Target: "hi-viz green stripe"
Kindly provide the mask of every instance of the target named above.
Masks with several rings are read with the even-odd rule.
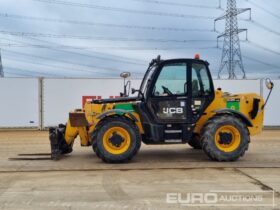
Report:
[[[130,103],[127,103],[123,104],[116,104],[114,108],[115,109],[122,109],[128,111],[133,111],[131,112],[135,111],[135,110],[132,104]]]

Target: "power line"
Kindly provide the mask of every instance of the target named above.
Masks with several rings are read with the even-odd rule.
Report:
[[[28,70],[17,68],[7,66],[5,69],[8,70],[8,73],[11,69],[11,71],[16,72],[27,73],[32,75],[37,74],[38,76],[42,76],[55,77],[60,76],[56,74],[46,73],[35,71]]]
[[[88,25],[96,25],[108,27],[112,27],[125,28],[134,29],[153,30],[157,30],[178,31],[186,31],[209,32],[213,32],[213,30],[201,29],[192,29],[182,28],[162,27],[146,26],[128,25],[108,24],[100,23],[96,23],[83,21],[67,20],[56,19],[46,18],[27,16],[15,15],[0,13],[0,17],[10,18],[25,19],[25,20],[42,21],[50,22],[63,23],[79,24]],[[256,21],[252,20],[250,22],[256,26],[272,33],[280,36],[280,32],[278,32]],[[245,21],[249,21],[247,20],[242,20]],[[74,38],[73,35],[72,38]],[[78,36],[75,37],[78,38]]]
[[[255,20],[253,20],[250,16],[250,19],[239,19],[237,20],[244,21],[248,22],[256,26],[257,27],[267,31],[276,35],[280,36],[280,32],[277,31],[268,27],[265,25]],[[216,31],[216,20],[214,23],[214,31]]]
[[[256,26],[265,30],[276,35],[280,36],[280,32],[274,30],[258,22],[254,20],[250,20],[252,21],[248,21],[250,22]]]
[[[265,25],[257,21],[252,19],[251,14],[250,12],[250,16],[249,19],[239,19],[237,20],[244,21],[248,22],[256,26],[257,27],[267,31],[276,35],[280,36],[280,32],[277,31],[268,27]],[[245,10],[250,10],[251,12],[251,9],[249,8],[245,9],[237,9],[236,13],[239,14],[242,12],[247,11]],[[214,30],[216,33],[216,21],[220,19],[218,17],[216,20],[215,18],[214,25]],[[226,17],[224,16],[220,17],[222,18]]]
[[[40,33],[20,32],[14,32],[4,31],[0,31],[0,33],[5,34],[7,34],[17,36],[23,36],[40,37],[57,38],[61,38],[66,39],[64,38],[75,39],[89,39],[103,41],[113,41],[132,42],[165,42],[180,43],[199,42],[212,42],[216,40],[199,40],[195,39],[189,40],[167,39],[162,39],[146,38],[144,39],[115,37],[107,37],[81,36],[77,36],[61,34],[46,34]],[[61,46],[68,47],[67,45],[59,45]]]
[[[1,46],[12,47],[27,47],[42,48],[49,49],[66,53],[74,54],[82,56],[84,56],[92,58],[96,58],[102,60],[124,63],[136,65],[141,65],[141,66],[145,65],[146,66],[143,62],[143,61],[136,59],[132,59],[119,56],[115,56],[119,58],[112,58],[104,57],[100,55],[96,56],[97,55],[90,55],[82,53],[66,51],[62,49],[61,50],[62,46],[58,47],[53,45],[54,43],[56,46],[56,43],[49,42],[44,40],[32,39],[34,40],[49,43],[52,45],[40,45],[26,43],[18,41],[11,40],[9,39],[3,38],[1,39],[15,42],[22,43],[24,44],[5,43],[2,43]],[[77,47],[75,46],[69,47],[71,46],[68,46],[64,48],[76,48],[77,50]],[[83,47],[79,47],[78,49],[83,49]],[[87,49],[88,49],[88,47],[84,48]],[[98,53],[101,54],[103,53]]]
[[[16,75],[27,76],[34,75],[34,73],[36,73],[41,75],[52,76],[57,76],[55,77],[59,76],[57,75],[52,74],[33,71],[20,69],[16,68],[13,68],[7,67],[8,70],[11,69],[17,72],[20,71],[21,73],[14,73],[15,76]],[[280,67],[280,66],[274,65],[273,64],[262,61],[259,60],[248,56],[243,55],[244,58],[248,59],[266,66],[272,67],[274,69],[279,69]],[[27,72],[30,74],[26,75],[27,74],[22,74],[22,71],[23,72]],[[13,74],[13,73],[7,71],[6,74]],[[139,73],[133,72],[137,74],[141,74],[143,73]]]
[[[150,3],[162,5],[177,6],[186,7],[197,8],[214,9],[218,9],[219,7],[218,5],[217,7],[215,6],[198,5],[184,3],[181,3],[166,1],[150,0],[130,0],[132,1],[148,3]]]
[[[243,57],[249,60],[262,64],[266,66],[273,67],[271,68],[279,69],[280,67],[280,66],[274,65],[270,63],[265,62],[255,58],[248,56],[243,55]]]
[[[247,59],[261,64],[267,66],[271,67],[275,69],[279,69],[280,67],[273,64],[262,61],[255,58],[250,57],[245,55],[242,56]],[[56,61],[58,60],[54,59],[52,59],[44,57],[38,56],[22,53],[12,51],[8,50],[3,50],[12,53],[13,53],[30,57],[42,59],[47,60]],[[101,73],[99,72],[94,72],[90,70],[82,70],[80,69],[76,71],[83,71],[91,73]],[[43,64],[42,65],[50,66],[54,66],[55,65]],[[134,72],[132,73],[137,74],[141,74],[143,73]],[[217,49],[216,47],[212,47],[211,49]],[[59,62],[64,63],[63,61],[58,61]],[[62,67],[58,66],[56,66],[60,68]],[[187,48],[183,48],[181,49],[185,49]],[[10,72],[6,72],[7,74]],[[217,48],[220,49],[222,48]],[[64,67],[67,68],[69,67]],[[25,76],[27,75],[22,75]],[[17,75],[19,75],[18,73]],[[110,75],[112,75],[111,73]]]
[[[214,17],[209,16],[193,15],[174,13],[170,13],[153,11],[149,11],[132,9],[120,8],[108,6],[103,6],[92,4],[88,4],[73,2],[58,0],[32,0],[34,1],[46,3],[64,5],[68,6],[83,7],[81,8],[95,9],[111,11],[118,12],[122,12],[136,14],[150,15],[157,16],[162,16],[178,18],[183,18],[202,19],[214,19]]]
[[[90,55],[76,52],[68,51],[57,48],[59,49],[50,49],[60,52],[67,53],[82,56],[92,58],[92,57],[105,60],[106,61],[110,61],[121,62],[136,65],[146,66],[146,64],[144,64],[144,61],[138,59],[132,59],[120,56],[116,56],[114,55],[112,56],[117,57],[117,59],[113,58],[109,58],[101,57],[102,54],[108,56],[108,54],[101,53],[97,56]],[[64,63],[81,66],[85,66],[85,67],[101,69],[112,71],[116,71],[116,69],[110,69],[101,67],[94,65],[96,66],[82,64],[72,63],[68,61],[63,61]],[[52,43],[48,41],[31,38],[29,38],[29,39],[42,42],[50,43]],[[26,42],[11,40],[20,43],[24,43]],[[61,60],[56,59],[56,61],[62,62],[61,61]],[[125,61],[119,60],[120,59],[125,59]],[[3,38],[6,40],[10,41],[9,39]],[[43,59],[49,59],[44,57]],[[137,62],[142,62],[140,63],[135,63]],[[139,73],[135,72],[133,72],[137,74]],[[134,60],[134,62],[132,62],[132,60]],[[91,51],[88,52],[92,53]],[[82,51],[85,52],[85,50]],[[51,48],[46,48],[49,49]],[[50,58],[49,60],[51,60]],[[131,61],[129,61],[130,59]],[[38,59],[38,56],[37,57]]]
[[[84,57],[95,58],[102,60],[108,61],[118,62],[130,64],[137,65],[146,66],[146,63],[142,60],[133,58],[123,57],[125,56],[107,54],[107,53],[94,52],[86,50],[83,50],[83,52],[96,53],[98,53],[98,56],[90,54],[88,54],[77,52],[75,50],[75,52],[67,50],[59,49],[50,49],[52,50],[64,53],[72,54],[82,56]],[[57,43],[52,42],[44,40],[27,37],[33,41],[37,41],[46,43],[50,44],[54,44],[56,45]],[[108,58],[108,56],[114,57],[116,58]],[[105,56],[107,57],[104,57]]]
[[[73,62],[65,60],[61,60],[56,58],[49,58],[41,56],[28,54],[26,53],[22,53],[4,49],[2,50],[4,51],[24,56],[31,57],[39,59],[54,61],[66,64],[77,66],[81,67],[81,66],[89,68],[99,69],[99,70],[90,70],[91,73],[100,73],[100,70],[102,70],[116,72],[120,72],[120,70],[116,70],[116,69],[102,67],[94,65],[80,64]],[[102,74],[105,74],[110,75],[113,73],[102,72]],[[84,69],[83,71],[85,71]],[[88,70],[87,72],[89,72]]]
[[[27,63],[34,65],[42,66],[47,67],[55,68],[57,70],[62,71],[60,70],[66,71],[64,70],[69,71],[81,72],[79,73],[84,72],[85,72],[93,74],[97,73],[90,70],[82,69],[78,69],[71,67],[64,67],[57,65],[50,64],[37,62],[33,60],[32,61],[28,61],[23,59],[5,58],[5,60],[10,60],[18,62]],[[102,72],[98,72],[98,74],[103,74]],[[109,75],[105,73],[104,75]],[[116,73],[118,74],[121,72]]]
[[[160,48],[155,47],[151,48],[143,47],[120,47],[113,46],[115,47],[85,47],[88,48],[109,49],[133,50],[160,50],[181,49],[191,49],[190,47],[158,47]],[[0,31],[0,33],[16,35],[21,36],[35,36],[35,37],[39,36],[48,37],[52,36],[61,38],[70,36],[72,35],[60,35],[48,34],[34,33],[14,32]],[[15,47],[25,47],[46,48],[59,48],[62,46],[54,46],[38,44],[17,44],[3,43],[2,46]],[[278,55],[280,54],[280,52],[275,51],[260,45],[251,41],[246,42],[256,47]],[[78,54],[84,56],[92,57],[96,57],[100,59],[116,61],[119,61],[117,60],[98,56],[94,56],[66,51],[62,52]],[[187,40],[190,42],[196,42],[207,41],[211,42],[214,40]],[[199,47],[191,48],[194,49],[210,49],[215,47]],[[84,47],[74,46],[64,46],[67,48],[77,48],[81,49]],[[128,40],[131,41],[140,41],[136,39],[134,40]],[[140,64],[141,63],[133,63],[131,64],[136,64],[140,65]],[[146,40],[145,39],[141,39],[142,42]],[[170,41],[168,40],[159,40],[162,41]],[[106,38],[100,37],[100,38],[104,39],[108,39]],[[90,38],[95,38],[93,37],[87,37]],[[179,41],[183,41],[181,40],[176,40]],[[42,41],[44,40],[40,40],[38,41]],[[132,62],[128,62],[126,63],[130,63]],[[144,63],[141,65],[145,65]],[[123,38],[120,39],[123,40]],[[153,40],[148,40],[151,41]],[[43,41],[46,42],[48,41]]]
[[[123,47],[121,46],[117,47],[111,46],[113,47],[81,47],[67,46],[67,49],[93,49],[91,48],[97,49],[101,49],[120,50],[133,50],[131,51],[138,50],[166,50],[179,49],[177,50],[183,49],[181,50],[188,49],[213,49],[217,48],[216,45],[212,45],[214,46],[200,47],[159,47],[149,47],[151,48],[145,47]],[[50,49],[55,50],[61,48],[61,46],[55,46],[51,47],[48,45],[43,45],[25,44],[16,44],[4,43],[0,46],[5,47],[25,47]]]
[[[23,77],[30,77],[31,75],[24,74],[18,73],[14,73],[8,72],[7,74],[6,72],[6,77],[9,77],[11,75],[13,77],[20,77],[18,76]]]
[[[280,16],[278,14],[274,13],[267,9],[254,2],[250,0],[245,0],[248,2],[258,8],[270,15],[278,19],[280,19]]]
[[[158,49],[153,49],[155,48],[151,49],[130,49],[124,48],[127,50],[169,50],[173,48]],[[214,45],[213,47],[202,47],[200,48],[199,49],[211,49],[215,49]],[[41,41],[48,42],[43,40],[38,40],[33,38],[32,39],[37,41]],[[136,74],[142,74],[144,73],[137,72],[133,72]],[[185,50],[186,50],[186,47],[180,49]],[[45,60],[46,58],[39,57],[41,58],[39,59],[43,59]],[[51,60],[58,60],[56,59],[48,59]],[[194,49],[198,49],[197,46],[196,48],[192,48]],[[35,58],[38,58],[38,56],[35,56]],[[66,62],[64,62],[68,64],[70,63]],[[190,49],[190,47],[187,48]],[[61,51],[61,49],[58,50]],[[30,54],[29,56],[31,56]],[[33,55],[32,57],[34,57]],[[60,60],[59,62],[61,62]]]
[[[37,37],[57,38],[68,39],[81,39],[92,40],[119,41],[143,42],[185,42],[189,40],[178,40],[158,39],[136,39],[117,37],[106,37],[86,36],[78,36],[74,35],[58,34],[48,34],[44,33],[24,32],[20,32],[4,31],[0,31],[1,34],[5,34],[17,36]]]
[[[182,50],[195,49],[202,50],[213,49],[217,49],[216,43],[215,45],[203,47],[125,47],[121,46],[99,47],[88,47],[82,48],[84,47],[79,47],[67,46],[67,49],[103,49],[118,50],[137,51],[143,51],[148,50],[146,51],[155,50]],[[19,48],[23,47],[42,48],[50,49],[52,50],[61,49],[61,46],[54,46],[50,47],[49,45],[45,45],[25,44],[18,44],[2,43],[1,46],[4,47],[16,47],[14,48],[21,47]]]
[[[274,34],[280,36],[280,32],[277,31],[268,27],[265,25],[255,20],[254,21],[251,17],[251,19],[239,19],[237,20],[244,21],[250,23],[255,26],[262,29]],[[214,22],[214,31],[216,31],[216,26]]]
[[[33,61],[35,60],[30,61],[22,59],[6,58],[4,59],[6,60],[10,60],[18,62],[28,63],[33,65],[37,65],[41,66],[54,68],[60,71],[60,70],[76,72],[87,72],[92,74],[92,73],[96,74],[97,73],[100,75],[112,76],[112,73],[97,72],[93,72],[92,70],[81,69],[77,69],[72,67],[64,67],[57,65],[44,63]],[[142,72],[132,72],[132,73],[137,75],[142,74],[144,73]],[[116,73],[117,77],[121,71],[116,71],[115,75]],[[7,51],[10,52],[18,54],[22,54],[21,53],[11,52],[13,51]],[[37,58],[39,57],[30,55],[30,57],[34,57]],[[54,59],[50,59],[48,60],[52,60]],[[26,53],[25,55],[27,55]]]
[[[244,43],[247,43],[255,47],[266,51],[277,55],[280,55],[280,52],[273,50],[263,46],[251,41],[248,41]]]
[[[17,19],[32,21],[48,22],[52,22],[56,23],[65,24],[85,25],[92,26],[98,26],[112,28],[112,27],[116,28],[135,29],[139,30],[166,31],[185,32],[185,31],[196,32],[212,32],[214,31],[210,29],[190,28],[192,29],[187,28],[169,27],[148,26],[138,25],[115,24],[111,23],[101,23],[85,21],[72,20],[68,20],[51,18],[37,17],[31,16],[17,15],[4,13],[0,13],[0,17],[6,18]]]
[[[12,75],[12,77],[35,77],[35,76],[29,73],[29,74],[24,73],[26,74],[22,73],[18,73],[14,72],[16,73],[8,72],[6,73],[6,77],[9,77],[9,75]],[[19,71],[21,70],[16,70]],[[15,69],[14,71],[16,71]]]
[[[274,68],[280,69],[280,66],[279,66],[269,63],[263,61],[249,56],[247,56],[243,54],[242,57],[243,57],[249,60],[253,61],[257,63],[264,64],[262,65],[268,66]],[[219,47],[216,49],[223,50],[221,49],[223,48]]]
[[[67,46],[68,48],[77,49],[87,49],[92,48],[99,49],[120,50],[166,50],[179,49],[177,50],[184,49],[212,49],[217,47],[213,45],[205,47],[191,47],[187,46],[179,47],[128,47],[118,46],[114,45],[114,46],[90,46],[83,48],[85,47],[77,46]],[[29,39],[42,42],[49,43],[48,45],[38,44],[32,44],[20,41],[11,40],[9,39],[3,38],[4,40],[13,41],[22,44],[8,43],[2,43],[2,46],[11,47],[25,47],[40,48],[44,48],[57,51],[68,53],[91,57],[90,55],[78,53],[76,52],[62,50],[60,45],[57,45],[57,43],[50,42],[45,40],[41,40],[33,38],[27,38]],[[189,40],[190,42],[194,41],[195,42],[200,42],[204,41],[209,42],[214,42],[214,40]]]

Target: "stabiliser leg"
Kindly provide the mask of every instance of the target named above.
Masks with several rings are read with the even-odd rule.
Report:
[[[70,145],[67,144],[64,137],[66,126],[61,124],[57,129],[57,127],[53,127],[49,129],[49,137],[51,149],[51,159],[54,160],[59,160],[63,154],[67,154],[72,152],[72,144]]]

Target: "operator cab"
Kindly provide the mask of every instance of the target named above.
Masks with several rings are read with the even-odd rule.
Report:
[[[145,132],[144,141],[151,144],[174,143],[186,143],[192,137],[195,124],[202,115],[205,110],[214,99],[214,89],[212,80],[207,61],[200,60],[197,55],[194,59],[181,59],[161,60],[160,57],[152,61],[145,75],[140,88],[138,98],[141,98],[141,103],[137,104]]]

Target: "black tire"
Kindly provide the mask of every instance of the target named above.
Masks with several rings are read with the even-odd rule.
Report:
[[[97,137],[97,132],[93,132],[93,133],[92,137],[93,135],[92,140],[93,138],[92,147],[94,152],[97,156],[98,157],[100,158],[99,154],[96,153],[97,147],[97,142],[96,137],[97,139],[96,135]]]
[[[123,117],[109,117],[98,123],[98,124],[92,136],[93,136],[94,140],[92,146],[97,156],[107,163],[122,163],[126,162],[130,160],[136,155],[140,148],[141,144],[141,136],[138,128],[135,124],[135,123],[130,120]],[[124,153],[118,154],[114,154],[107,151],[103,144],[103,137],[105,133],[108,129],[112,128],[114,127],[120,127],[124,129],[129,133],[130,139],[130,144],[128,148]]]
[[[194,135],[190,141],[188,143],[193,149],[197,149],[198,150],[202,149],[202,146],[200,137],[198,135]]]
[[[100,125],[99,124],[103,123],[101,122],[103,121],[99,122],[100,123],[96,126],[94,131],[91,136],[92,146],[92,148],[95,154],[100,158],[96,152],[97,146],[97,136],[99,129]]]
[[[234,161],[245,154],[245,152],[248,148],[250,140],[250,136],[247,127],[242,120],[232,115],[217,115],[210,119],[205,125],[202,131],[202,148],[207,155],[213,160],[218,161]],[[237,148],[232,151],[228,151],[226,152],[218,148],[215,142],[215,135],[218,130],[218,129],[223,126],[231,126],[237,129],[239,133],[240,137],[240,143],[237,147]]]

